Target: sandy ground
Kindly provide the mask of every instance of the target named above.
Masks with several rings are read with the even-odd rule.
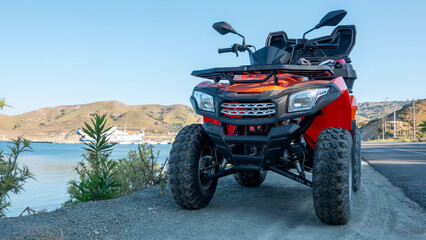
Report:
[[[426,211],[416,203],[408,199],[399,188],[395,187],[384,177],[363,161],[362,172],[362,187],[355,197],[352,220],[346,226],[329,226],[322,223],[316,218],[313,207],[311,189],[305,186],[270,172],[265,182],[259,188],[246,188],[237,184],[232,176],[221,179],[214,198],[206,208],[194,211],[182,210],[174,203],[170,196],[161,196],[158,188],[151,188],[116,200],[86,203],[48,213],[18,218],[0,219],[0,239],[32,239],[32,237],[62,239],[426,239]]]

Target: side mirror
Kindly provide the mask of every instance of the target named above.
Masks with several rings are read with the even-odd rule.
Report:
[[[223,21],[221,22],[214,23],[212,27],[218,32],[222,35],[224,35],[228,33],[232,33],[237,35],[243,38],[243,42],[242,45],[245,46],[245,37],[237,32],[237,31],[233,29],[233,27],[228,23]]]
[[[347,12],[348,11],[342,10],[335,10],[337,11],[332,11],[325,15],[315,27],[315,29],[322,28],[320,27],[327,26],[335,26],[339,24],[342,19],[346,16]]]
[[[229,23],[222,21],[223,22],[218,22],[213,24],[213,28],[222,35],[224,35],[228,33],[231,33],[238,34]]]
[[[316,29],[318,29],[324,26],[335,26],[339,24],[342,19],[346,16],[347,12],[348,11],[342,10],[336,10],[328,13],[324,16],[316,26],[303,34],[303,39],[305,39],[306,34]]]

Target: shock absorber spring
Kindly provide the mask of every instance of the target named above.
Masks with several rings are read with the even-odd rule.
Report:
[[[301,161],[304,161],[304,159],[302,159],[302,155],[304,158],[304,155],[299,144],[298,144],[294,141],[293,140],[290,144],[290,155],[289,157],[292,163],[294,164],[297,171],[301,177],[305,177],[305,175],[303,167],[301,163]]]

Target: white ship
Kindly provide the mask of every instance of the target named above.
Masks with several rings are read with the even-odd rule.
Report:
[[[141,130],[138,134],[129,135],[126,131],[126,126],[123,132],[117,129],[118,128],[113,126],[107,133],[108,137],[107,138],[108,142],[111,142],[121,144],[141,144],[142,142],[142,138],[145,134],[145,132]],[[80,141],[85,142],[89,141],[91,142],[95,140],[93,139],[86,134],[82,129],[78,129],[77,134],[81,136]]]

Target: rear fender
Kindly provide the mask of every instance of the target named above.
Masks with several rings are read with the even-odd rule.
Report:
[[[322,114],[318,115],[308,129],[303,135],[308,145],[313,149],[315,149],[315,145],[318,137],[320,133],[323,129],[333,127],[337,127],[346,129],[352,133],[352,122],[355,118],[355,114],[357,107],[356,100],[354,96],[350,96],[346,84],[342,77],[337,78],[332,81],[337,85],[341,92],[341,96],[323,108],[321,110]]]

